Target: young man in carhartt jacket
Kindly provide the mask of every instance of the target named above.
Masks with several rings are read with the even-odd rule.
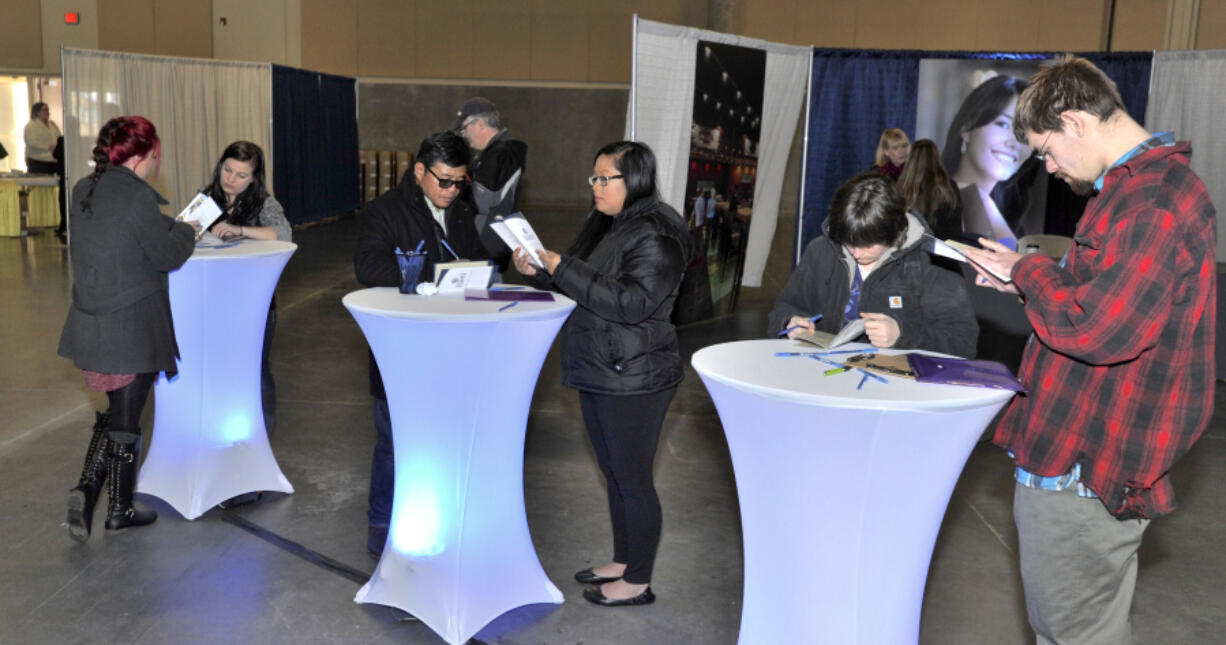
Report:
[[[850,179],[836,191],[822,235],[810,242],[770,314],[769,324],[772,335],[795,325],[790,337],[804,330],[820,330],[835,333],[855,319],[864,318],[866,334],[860,339],[882,348],[930,350],[970,358],[975,354],[978,328],[961,276],[933,264],[928,250],[927,228],[920,218],[906,212],[904,201],[890,182],[871,172]],[[810,322],[811,316],[822,314],[816,322]]]

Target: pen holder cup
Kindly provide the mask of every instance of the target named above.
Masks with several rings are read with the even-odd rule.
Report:
[[[426,257],[424,253],[404,252],[397,252],[396,257],[402,280],[400,287],[400,293],[411,294],[416,293],[416,287],[419,281],[419,277],[423,269]]]

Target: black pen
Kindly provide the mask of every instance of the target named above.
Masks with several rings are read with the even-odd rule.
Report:
[[[784,337],[788,335],[791,331],[804,327],[804,325],[797,324],[789,327],[785,329],[778,333],[778,337]],[[819,313],[812,316],[807,320],[810,324],[822,319],[823,315]]]

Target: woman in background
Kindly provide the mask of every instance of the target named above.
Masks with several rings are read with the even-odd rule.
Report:
[[[1029,147],[1017,141],[1012,126],[1017,97],[1028,85],[1027,81],[1009,76],[997,75],[983,82],[967,95],[951,123],[942,153],[943,166],[951,170],[961,194],[963,231],[970,237],[988,237],[1015,248],[1018,237],[1036,226],[1025,217],[1029,201],[1027,192],[1035,179],[1037,164],[1024,165],[1032,157]],[[1038,227],[1042,227],[1040,211]]]
[[[683,375],[676,330],[669,320],[691,252],[691,244],[685,219],[661,200],[656,190],[656,161],[648,145],[624,141],[607,145],[597,153],[590,182],[595,203],[575,243],[563,256],[547,250],[536,260],[544,269],[535,268],[522,248],[515,249],[515,267],[534,284],[561,292],[579,304],[561,331],[563,385],[577,389],[584,421],[606,483],[615,544],[611,562],[575,573],[576,581],[592,585],[583,592],[587,600],[605,606],[640,605],[655,602],[650,583],[663,520],[653,478],[653,463],[665,414]]]
[[[942,165],[937,145],[929,139],[921,139],[913,145],[909,157],[896,185],[906,204],[908,210],[922,217],[936,238],[941,240],[960,237],[962,226],[958,189]]]
[[[890,128],[883,131],[880,137],[875,157],[875,170],[893,181],[898,179],[908,158],[910,143],[906,134],[900,128]]]
[[[279,203],[266,189],[264,156],[261,148],[252,142],[236,141],[228,146],[216,164],[212,181],[200,191],[213,199],[224,213],[209,230],[222,239],[242,237],[264,240],[291,241],[291,228]],[[271,437],[275,424],[275,382],[269,366],[270,346],[276,323],[276,301],[273,297],[266,321],[261,360],[261,394],[266,432]],[[256,496],[239,496],[234,503],[254,500]]]
[[[61,172],[60,167],[53,154],[58,138],[62,135],[57,125],[49,119],[51,110],[46,102],[36,102],[31,109],[31,119],[23,130],[23,136],[25,147],[25,159],[28,172],[40,174],[57,174]]]
[[[167,203],[144,179],[155,173],[160,159],[160,143],[154,125],[140,115],[113,118],[102,127],[93,151],[94,172],[76,183],[72,193],[71,250],[73,277],[72,302],[57,351],[83,370],[87,388],[107,392],[109,408],[106,414],[97,414],[81,477],[68,499],[68,530],[73,539],[86,540],[91,532],[93,512],[104,481],[110,479],[106,529],[111,532],[155,522],[156,512],[135,509],[132,501],[141,440],[140,418],[150,389],[160,372],[176,373],[177,348],[168,294],[168,272],[182,266],[194,251],[194,227],[162,215],[157,205]]]

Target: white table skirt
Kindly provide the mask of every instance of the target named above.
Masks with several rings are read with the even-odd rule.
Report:
[[[449,643],[463,643],[496,617],[515,607],[536,603],[561,603],[564,597],[543,572],[529,534],[523,499],[523,449],[529,406],[542,363],[560,327],[576,305],[556,293],[557,302],[523,302],[500,312],[505,302],[464,301],[461,297],[403,295],[394,288],[373,288],[347,294],[342,301],[359,324],[375,356],[387,392],[394,437],[395,485],[389,539],[373,576],[354,598],[356,602],[395,606],[412,613]]]
[[[967,458],[988,423],[1013,394],[999,390],[925,384],[890,376],[885,384],[870,379],[858,390],[861,375],[853,372],[824,376],[830,366],[806,357],[775,357],[776,352],[819,352],[818,347],[784,339],[744,341],[707,347],[695,353],[692,362],[711,394],[721,418],[733,462],[741,511],[745,564],[740,643],[900,644],[917,642],[924,587],[933,548],[951,493]]]
[[[289,242],[246,240],[219,248],[198,247],[186,264],[169,275],[170,301],[180,355],[177,377],[157,381],[154,429],[148,455],[140,471],[137,491],[161,498],[189,520],[197,518],[214,505],[240,494],[256,491],[294,492],[275,460],[264,427],[260,382],[262,345],[268,309],[280,275],[297,246]]]

